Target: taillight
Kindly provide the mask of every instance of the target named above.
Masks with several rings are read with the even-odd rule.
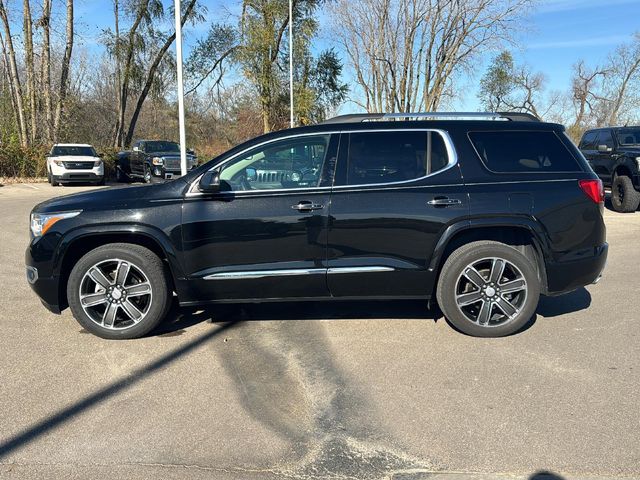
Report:
[[[579,186],[583,191],[590,199],[596,203],[604,203],[604,189],[602,181],[598,179],[596,180],[590,179],[588,180],[579,180]]]

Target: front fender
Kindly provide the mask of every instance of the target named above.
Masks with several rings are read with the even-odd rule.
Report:
[[[125,242],[129,239],[142,238],[154,243],[162,250],[168,262],[172,275],[176,280],[184,278],[184,271],[175,244],[163,230],[153,226],[141,224],[122,224],[115,223],[111,224],[90,225],[77,228],[67,233],[61,238],[53,258],[53,275],[60,275],[64,260],[71,246],[77,242],[83,242],[87,240],[98,240],[102,237],[108,243],[121,241]],[[181,235],[179,231],[170,235],[177,237],[179,243]]]

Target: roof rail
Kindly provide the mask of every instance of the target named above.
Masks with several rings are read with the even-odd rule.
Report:
[[[400,121],[439,120],[477,120],[500,121],[541,121],[536,117],[528,113],[510,112],[418,112],[416,113],[380,113],[350,114],[337,116],[320,123],[323,124],[346,123],[368,122],[377,121]]]

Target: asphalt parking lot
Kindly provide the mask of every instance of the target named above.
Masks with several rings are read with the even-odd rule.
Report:
[[[0,186],[0,204],[3,216],[0,238],[0,478],[302,478],[414,480],[432,478],[535,478],[536,472],[547,471],[569,478],[640,477],[640,214],[606,213],[610,251],[607,269],[601,282],[563,297],[541,299],[534,324],[520,334],[502,339],[475,339],[457,333],[421,303],[286,304],[240,308],[230,313],[175,309],[163,330],[147,338],[131,341],[107,341],[88,335],[66,310],[60,317],[46,312],[30,289],[24,276],[24,250],[28,242],[28,213],[35,204],[47,198],[88,188],[36,184]]]

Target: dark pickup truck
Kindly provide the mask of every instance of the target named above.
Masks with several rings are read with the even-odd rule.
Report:
[[[611,202],[614,209],[619,212],[635,212],[640,204],[640,126],[633,127],[608,127],[589,130],[585,132],[579,144],[579,148],[592,168],[606,186],[611,188]]]
[[[119,183],[135,179],[139,179],[147,183],[162,180],[174,179],[181,176],[181,168],[180,147],[178,143],[167,141],[161,141],[139,140],[134,143],[132,151],[126,151],[119,153],[116,168],[116,178]],[[187,152],[187,171],[197,166],[197,158],[191,150]]]

